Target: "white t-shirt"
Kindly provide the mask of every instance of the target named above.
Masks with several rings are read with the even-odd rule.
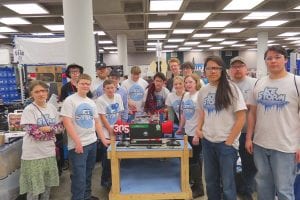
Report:
[[[219,111],[216,111],[215,104],[215,98],[217,87],[210,84],[205,86],[200,89],[198,98],[199,108],[204,111],[204,123],[202,129],[204,138],[212,142],[217,143],[226,141],[230,133],[232,128],[235,123],[236,117],[235,112],[243,110],[247,110],[247,108],[243,96],[241,92],[237,86],[230,82],[230,86],[233,94],[232,103],[227,109],[223,109]],[[237,137],[233,144],[234,148],[238,149],[239,144],[238,137]]]
[[[141,78],[138,78],[140,79],[136,82],[135,82],[130,79],[123,81],[121,86],[125,88],[127,90],[128,94],[128,99],[136,103],[137,111],[142,112],[143,110],[142,104],[145,93],[146,87],[148,86],[148,82]]]
[[[37,125],[41,127],[43,126],[47,126],[47,124],[51,125],[57,124],[59,121],[59,113],[58,113],[56,108],[51,104],[47,104],[45,108],[39,107],[40,111],[33,105],[29,104],[24,110],[22,114],[21,120],[21,124],[23,125],[30,124]],[[45,158],[55,156],[55,145],[54,140],[44,141],[39,141],[35,140],[32,136],[30,136],[27,132],[23,138],[22,153],[21,159],[26,160],[32,160]],[[48,122],[46,123],[44,118],[45,116],[47,121]],[[44,116],[42,116],[41,112],[42,112]]]
[[[299,99],[294,81],[294,75],[288,72],[288,75],[282,78],[273,80],[269,78],[269,76],[263,78],[258,81],[253,91],[253,95],[249,96],[249,104],[257,106],[256,119],[253,142],[258,145],[268,149],[272,149],[288,153],[295,153],[300,147],[300,118],[298,112],[298,107]],[[296,83],[299,91],[300,87],[300,77],[296,75]]]
[[[107,98],[109,97],[105,94],[97,98],[96,102],[97,108],[99,114],[105,114],[106,116],[106,118],[112,128],[117,121],[117,120],[121,118],[120,115],[120,111],[121,113],[124,109],[122,98],[120,95],[120,94],[115,93],[113,99]],[[107,139],[110,138],[109,132],[108,131],[104,126],[102,122],[101,121],[102,125],[104,134]]]
[[[158,92],[154,92],[156,99],[156,103],[157,107],[155,108],[160,109],[161,109],[165,107],[165,102],[167,97],[170,92],[169,91],[166,87],[162,87],[162,90]],[[148,93],[148,89],[146,89],[145,94],[143,98],[143,101],[145,104],[146,100]]]
[[[78,135],[80,139],[82,146],[85,146],[94,143],[97,139],[95,131],[95,120],[99,120],[99,115],[98,117],[96,105],[94,101],[87,97],[84,98],[78,95],[78,93],[76,93],[66,98],[62,106],[60,115],[62,116],[71,118],[76,132]],[[68,150],[73,149],[75,148],[75,144],[71,137],[68,134]]]
[[[166,101],[166,105],[172,107],[173,111],[175,112],[178,119],[179,119],[179,110],[181,109],[180,106],[180,102],[182,97],[181,96],[177,96],[176,93],[177,92],[171,92],[167,97]]]
[[[245,101],[247,104],[247,100],[250,94],[251,96],[252,92],[252,91],[257,80],[256,78],[251,78],[253,77],[246,76],[244,79],[239,82],[235,82],[236,85],[238,86],[242,93]],[[244,133],[248,132],[247,131],[247,124],[246,122],[241,132]]]
[[[184,95],[182,104],[183,114],[185,118],[185,133],[189,136],[194,136],[198,124],[199,116],[200,114],[198,109],[197,108],[197,102],[199,90],[197,92],[191,95],[188,91]]]
[[[96,99],[104,93],[103,90],[103,84],[106,79],[101,79],[97,77],[92,83],[91,89],[93,96],[94,101]]]

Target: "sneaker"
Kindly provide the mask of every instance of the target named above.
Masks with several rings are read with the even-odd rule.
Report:
[[[251,194],[246,194],[242,195],[242,200],[253,200],[253,198]]]
[[[91,196],[90,200],[99,200],[99,198],[94,196]]]

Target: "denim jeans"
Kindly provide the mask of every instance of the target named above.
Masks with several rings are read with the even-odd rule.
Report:
[[[241,133],[239,140],[239,154],[241,159],[242,169],[242,185],[237,185],[238,189],[238,191],[242,193],[242,194],[249,195],[253,193],[254,185],[254,178],[257,170],[256,169],[253,158],[253,155],[249,154],[246,149],[245,146],[246,137],[246,133]]]
[[[96,142],[89,145],[83,147],[83,153],[80,154],[76,153],[74,149],[70,150],[69,151],[69,157],[71,164],[71,186],[72,200],[89,200],[91,197],[91,184],[92,174],[96,161],[96,151],[97,149]]]
[[[297,164],[295,160],[295,153],[287,153],[276,151],[278,150],[267,149],[257,145],[254,145],[254,161],[257,169],[257,173],[255,177],[257,188],[258,200],[274,200],[276,194],[279,200],[294,200],[294,183],[296,175]]]
[[[103,143],[100,141],[101,160],[102,168],[101,182],[101,186],[103,186],[107,188],[110,188],[111,186],[111,166],[110,161],[107,157],[107,147],[105,147]]]
[[[202,148],[204,164],[204,170],[205,174],[206,186],[208,200],[221,200],[219,199],[228,200],[236,200],[237,198],[236,192],[235,177],[235,169],[237,158],[237,151],[234,147],[226,145],[225,142],[218,143],[214,143],[209,141],[205,139],[202,139]]]

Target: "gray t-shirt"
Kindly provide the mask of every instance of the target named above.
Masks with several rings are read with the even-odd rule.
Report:
[[[180,109],[182,108],[179,108],[183,106],[180,106],[180,102],[182,97],[180,96],[178,96],[177,97],[176,92],[172,92],[167,96],[166,103],[164,103],[168,106],[172,107],[173,111],[175,112],[178,119],[179,119],[179,111]]]
[[[183,113],[185,120],[185,124],[184,129],[185,127],[185,133],[189,136],[194,136],[196,131],[197,125],[199,118],[199,113],[200,115],[197,105],[198,93],[200,92],[198,91],[193,94],[188,93],[190,92],[185,93],[184,97],[183,98],[183,103],[182,105]]]

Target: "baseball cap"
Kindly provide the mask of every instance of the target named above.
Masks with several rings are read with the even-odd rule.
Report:
[[[97,62],[96,65],[96,69],[106,68],[107,67],[106,63],[102,62]]]
[[[239,61],[245,64],[246,64],[246,62],[244,58],[240,56],[237,56],[233,58],[230,60],[230,64],[231,66],[234,62]]]

